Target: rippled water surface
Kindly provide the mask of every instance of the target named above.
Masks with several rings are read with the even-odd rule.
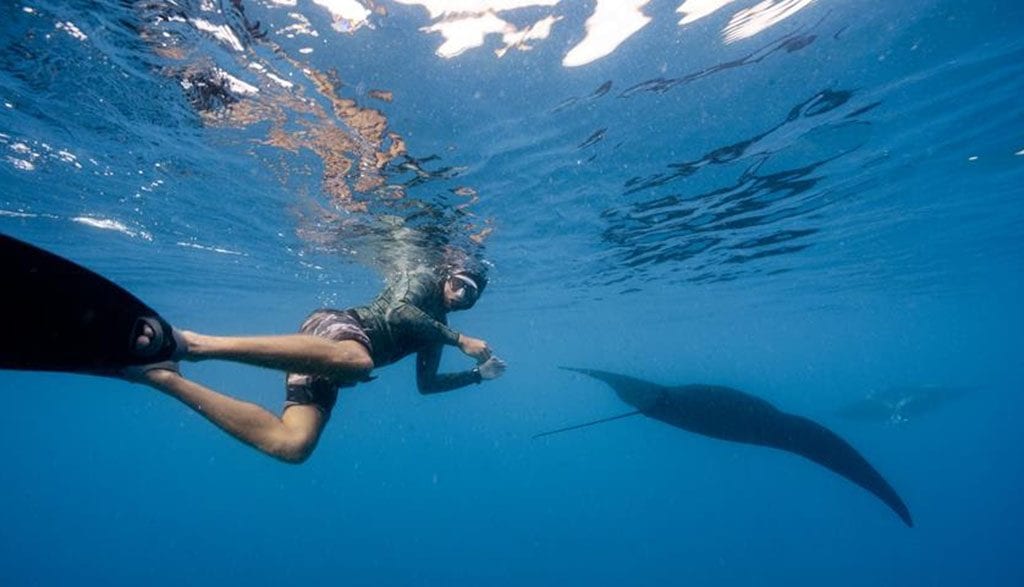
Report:
[[[106,584],[654,584],[1019,584],[1023,579],[1020,506],[1024,321],[1024,10],[1016,2],[775,0],[465,0],[126,0],[76,1],[12,0],[0,5],[0,230],[77,260],[123,284],[182,327],[227,334],[290,332],[316,306],[346,307],[368,301],[389,273],[461,250],[491,266],[491,286],[474,311],[451,317],[456,329],[487,339],[511,366],[504,379],[449,394],[420,397],[409,359],[343,396],[314,458],[299,469],[278,464],[238,444],[166,397],[110,379],[4,372],[0,379],[6,398],[0,573],[11,585]],[[602,367],[665,383],[707,382],[735,386],[826,424],[863,451],[906,500],[918,524],[911,531],[859,489],[790,455],[700,438],[648,420],[633,419],[534,441],[536,432],[624,412],[607,387],[556,369],[559,365]],[[277,410],[283,398],[279,373],[205,362],[185,371],[218,389]],[[446,356],[444,369],[465,369],[462,357]]]

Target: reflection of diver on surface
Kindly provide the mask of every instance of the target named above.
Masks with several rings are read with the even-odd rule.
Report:
[[[948,402],[968,395],[973,389],[965,387],[946,387],[935,385],[896,387],[870,393],[866,398],[849,404],[838,410],[837,414],[848,419],[869,422],[885,423],[895,425],[904,424],[936,409]]]
[[[369,380],[371,370],[417,353],[417,388],[425,394],[452,390],[502,376],[505,366],[484,341],[461,334],[447,327],[447,312],[472,308],[488,282],[484,270],[462,256],[463,264],[449,264],[437,271],[400,272],[371,303],[343,311],[324,309],[313,312],[294,335],[247,337],[219,337],[172,329],[165,320],[128,292],[91,271],[34,246],[0,235],[0,268],[8,279],[0,294],[5,333],[0,339],[0,368],[70,372],[122,377],[151,386],[176,398],[236,438],[272,456],[288,462],[301,462],[311,454],[335,403],[339,388]],[[257,405],[229,397],[184,378],[178,370],[178,360],[200,361],[210,359],[229,360],[288,372],[286,406],[280,418]],[[444,345],[455,346],[479,363],[472,369],[454,373],[437,373]]]
[[[880,473],[851,445],[832,431],[806,418],[781,411],[763,399],[741,391],[723,386],[696,384],[677,386],[665,386],[623,375],[599,370],[564,367],[569,370],[593,377],[610,385],[621,399],[637,409],[630,412],[591,422],[567,427],[536,435],[540,437],[641,414],[687,431],[722,440],[774,448],[802,456],[849,480],[875,495],[895,512],[907,526],[913,526],[911,515],[905,503]]]

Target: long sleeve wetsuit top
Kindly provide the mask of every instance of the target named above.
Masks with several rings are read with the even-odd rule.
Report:
[[[431,272],[406,273],[402,274],[369,304],[352,309],[370,340],[374,365],[378,367],[392,363],[412,353],[418,353],[417,368],[417,383],[422,392],[444,391],[480,382],[479,373],[472,370],[448,374],[437,374],[444,345],[458,345],[459,334],[448,327],[443,296],[443,281]]]

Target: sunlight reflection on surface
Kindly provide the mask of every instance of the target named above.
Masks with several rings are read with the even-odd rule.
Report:
[[[393,0],[398,4],[424,7],[433,22],[421,28],[421,32],[441,35],[444,40],[435,52],[439,57],[450,59],[485,45],[488,35],[501,35],[502,46],[494,50],[497,57],[502,57],[510,50],[528,50],[534,48],[531,43],[549,38],[553,26],[564,18],[555,11],[568,5],[560,0]],[[642,10],[649,4],[649,0],[597,0],[589,17],[586,21],[584,38],[568,50],[562,61],[564,67],[579,67],[593,63],[611,54],[653,19]],[[809,6],[815,0],[766,0],[758,4],[736,11],[722,31],[723,42],[731,43],[757,35]],[[686,0],[674,11],[683,15],[678,26],[685,26],[715,13],[737,0]],[[332,18],[345,20],[348,26],[334,29],[352,32],[365,24],[370,12],[353,7],[355,0],[344,0],[345,10],[340,9],[341,0],[317,0],[318,5],[331,5]],[[528,8],[549,8],[551,13],[520,26],[513,24],[508,13]]]
[[[648,24],[651,19],[642,13],[641,8],[647,4],[649,0],[598,0],[593,13],[586,23],[586,37],[568,52],[562,62],[567,67],[586,65],[610,54],[636,32]]]
[[[723,31],[723,36],[726,43],[730,43],[751,37],[760,33],[788,18],[814,2],[814,0],[767,0],[751,8],[737,12]]]

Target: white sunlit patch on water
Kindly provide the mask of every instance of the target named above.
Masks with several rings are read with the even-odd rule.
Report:
[[[0,217],[17,218],[37,218],[41,215],[38,214],[25,212],[20,210],[8,210],[0,209]]]
[[[16,168],[22,171],[34,171],[36,168],[36,161],[40,158],[40,154],[34,151],[26,144],[22,142],[14,142],[9,145],[9,149],[15,154],[6,156],[6,161]]]
[[[442,58],[453,58],[471,49],[483,46],[488,35],[500,34],[504,45],[495,51],[498,57],[505,55],[510,49],[527,50],[532,48],[528,41],[539,41],[549,37],[552,26],[562,17],[547,15],[521,28],[514,25],[498,14],[513,10],[531,7],[555,7],[561,0],[493,0],[482,2],[427,0],[395,0],[401,4],[421,6],[427,10],[434,23],[419,30],[426,33],[440,33],[445,40],[435,53]]]
[[[398,4],[423,7],[433,22],[419,29],[423,34],[439,34],[443,40],[434,53],[443,59],[451,59],[484,46],[489,36],[498,35],[502,45],[493,51],[499,59],[512,50],[526,51],[550,37],[553,27],[563,19],[561,12],[576,7],[562,0],[393,0]],[[584,38],[568,49],[562,61],[564,67],[578,67],[593,63],[611,54],[652,21],[653,17],[648,14],[650,0],[597,0],[585,25]],[[765,0],[757,5],[736,11],[722,31],[723,41],[728,44],[752,37],[776,25],[814,3],[814,0]],[[363,28],[372,28],[370,18],[373,13],[367,6],[354,0],[312,0],[318,9],[327,10],[332,20],[331,28],[350,35]],[[736,0],[684,0],[674,12],[682,15],[678,23],[682,28],[732,5]],[[292,38],[300,35],[319,36],[308,17],[294,10],[298,5],[294,0],[265,0],[266,7],[294,9],[287,14],[296,22],[278,30],[277,34]],[[547,9],[548,14],[541,14],[522,26],[513,25],[510,14],[524,9]],[[306,47],[301,51],[308,54],[313,49]]]
[[[231,29],[226,25],[217,25],[203,19],[194,18],[191,22],[196,29],[210,34],[236,51],[241,52],[245,49],[241,42]]]
[[[436,55],[446,58],[451,58],[459,55],[470,49],[482,46],[488,34],[501,34],[504,45],[494,52],[500,57],[513,48],[524,50],[530,49],[529,41],[546,39],[549,35],[552,25],[559,19],[555,17],[546,17],[521,30],[492,12],[488,11],[482,13],[456,16],[441,21],[420,30],[430,33],[440,33],[446,40],[436,51]]]
[[[64,31],[74,38],[80,41],[84,41],[88,40],[88,36],[81,31],[74,23],[70,21],[60,22],[56,23],[55,28]]]
[[[57,150],[56,156],[59,160],[72,165],[81,170],[82,166],[77,160],[77,157],[72,153],[68,151],[64,150]]]
[[[17,169],[24,171],[35,171],[35,164],[30,161],[24,159],[20,159],[15,157],[8,156],[5,160]]]
[[[5,161],[15,168],[21,171],[36,171],[39,166],[49,161],[68,165],[80,171],[84,167],[79,161],[77,156],[69,150],[62,148],[57,148],[45,142],[12,139],[12,137],[4,133],[0,133],[0,145],[8,145],[9,154],[4,157]]]
[[[542,40],[549,37],[553,26],[560,18],[551,16],[540,20],[525,29],[509,31],[503,34],[502,38],[505,45],[494,52],[499,57],[503,56],[507,51],[513,48],[520,50],[525,50],[532,47],[527,42],[537,40]]]
[[[296,12],[289,12],[288,16],[293,19],[293,23],[278,30],[277,34],[285,36],[287,38],[294,38],[301,35],[314,37],[318,37],[319,33],[312,26],[308,18],[303,14]]]
[[[725,42],[730,43],[751,37],[775,25],[810,5],[815,0],[766,0],[754,6],[736,12],[722,32]],[[736,0],[687,0],[675,11],[683,15],[679,22],[680,26],[689,24],[713,14]]]
[[[133,229],[118,221],[113,219],[97,218],[86,216],[71,217],[71,221],[87,226],[104,230],[109,230],[121,233],[133,238],[141,238],[148,241],[153,241],[152,234],[140,229]]]
[[[278,76],[272,73],[267,72],[267,77],[278,84],[284,88],[291,88],[295,85],[293,83]]]
[[[680,25],[684,25],[689,24],[710,15],[729,4],[735,0],[686,0],[675,11],[683,15],[679,22]]]
[[[332,28],[337,31],[347,33],[352,32],[368,24],[368,18],[371,12],[358,2],[354,0],[312,0],[314,4],[324,7],[331,15],[333,20],[332,24]]]
[[[562,63],[566,66],[579,66],[587,64],[609,55],[631,36],[649,23],[651,19],[643,14],[641,10],[649,0],[599,0],[593,13],[586,23],[586,37],[566,54]]]
[[[783,0],[779,1],[767,0],[751,8],[736,13],[723,31],[725,42],[730,43],[754,36],[790,17],[814,2],[814,0]]]
[[[240,256],[247,256],[245,253],[215,246],[206,245],[190,242],[178,241],[176,245],[183,247],[222,254]]]
[[[153,192],[160,187],[165,183],[163,179],[158,179],[140,187],[140,190],[146,192]],[[137,196],[141,196],[141,194],[136,194]]]
[[[289,89],[294,87],[294,83],[291,82],[270,71],[262,64],[254,62],[249,62],[247,66],[250,69],[258,72],[270,80],[283,88]],[[240,87],[246,89],[242,93],[252,95],[256,93],[258,89],[248,84],[241,86],[236,84],[243,83],[236,79],[231,84],[232,89],[238,91]]]

